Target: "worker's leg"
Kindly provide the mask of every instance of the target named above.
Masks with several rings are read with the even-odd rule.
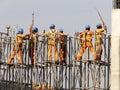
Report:
[[[31,60],[31,64],[34,64],[34,47],[30,47],[29,52],[29,56]]]
[[[41,90],[42,86],[40,85],[35,85],[33,82],[32,84],[32,88],[36,90]]]
[[[91,52],[94,58],[94,60],[97,60],[98,58],[98,56],[95,51],[92,45],[88,47],[90,52]]]
[[[48,84],[47,87],[48,90],[52,90],[53,89],[51,85]]]
[[[56,61],[60,60],[59,59],[58,54],[58,48],[56,44],[54,47],[55,52],[54,50],[55,57],[54,55]]]
[[[9,57],[7,62],[10,63],[11,63],[15,55],[16,55],[17,47],[14,47],[12,52],[10,56],[11,57]]]
[[[65,62],[66,56],[66,45],[62,44],[61,46],[60,53],[61,58],[61,62]]]
[[[17,53],[18,53],[18,62],[19,64],[23,64],[23,60],[21,59],[23,58],[22,55],[23,57],[22,50],[21,48],[20,48]]]
[[[78,53],[76,60],[81,60],[82,59],[82,55],[83,55],[87,47],[86,46],[82,46]]]
[[[102,52],[103,52],[102,45],[99,45],[95,48],[97,48],[96,52],[98,56],[98,59],[101,60]]]
[[[52,45],[48,45],[48,60],[52,60]]]

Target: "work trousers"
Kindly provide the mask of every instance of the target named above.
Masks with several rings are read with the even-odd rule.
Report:
[[[52,50],[54,47],[54,58],[57,62],[59,60],[58,53],[58,48],[56,44],[54,45],[48,44],[48,60],[53,60],[52,55]]]
[[[22,56],[23,56],[22,51],[22,45],[16,45],[18,46],[14,46],[13,50],[9,58],[8,59],[8,63],[11,63],[13,60],[16,54],[17,54],[18,63],[21,64],[23,63]]]
[[[61,43],[60,46],[60,58],[61,62],[65,62],[66,58],[66,53],[67,45],[65,43]]]
[[[81,60],[84,53],[86,49],[87,48],[88,48],[90,52],[91,52],[93,57],[94,57],[94,60],[98,59],[97,58],[97,54],[96,54],[92,44],[91,42],[87,41],[88,42],[83,42],[83,43],[78,53],[76,60]]]

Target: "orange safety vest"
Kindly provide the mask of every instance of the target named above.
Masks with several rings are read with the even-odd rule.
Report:
[[[61,33],[55,29],[52,30],[49,30],[49,31],[45,33],[48,37],[49,41],[48,39],[48,44],[51,45],[53,45],[54,46],[57,42],[58,44],[59,38],[58,34],[59,36]]]
[[[83,41],[92,41],[92,35],[94,35],[94,32],[93,32],[89,30],[85,30],[84,32],[80,33],[80,39],[81,37]]]
[[[94,32],[93,32],[89,30],[85,30],[84,32],[80,33],[80,37],[82,40],[82,45],[85,46],[92,46],[92,42],[91,44],[92,39],[92,35],[94,35]]]

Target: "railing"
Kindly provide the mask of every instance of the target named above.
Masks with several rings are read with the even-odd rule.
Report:
[[[93,59],[88,49],[86,50],[84,55],[83,56],[82,60],[75,60],[75,56],[76,57],[78,52],[81,47],[80,40],[80,38],[76,38],[76,36],[72,37],[67,37],[66,46],[66,62],[64,63],[56,62],[55,58],[54,57],[54,52],[52,53],[53,57],[53,60],[48,60],[48,55],[47,57],[48,49],[48,43],[47,45],[48,38],[46,37],[39,37],[39,40],[37,44],[37,48],[35,51],[35,59],[37,63],[32,65],[31,62],[29,55],[29,39],[24,41],[22,49],[23,53],[23,59],[24,63],[22,64],[18,64],[17,57],[18,59],[17,54],[14,58],[13,63],[9,64],[8,65],[7,60],[12,50],[13,50],[14,40],[15,37],[11,37],[4,34],[1,34],[0,40],[0,46],[1,46],[0,50],[1,54],[0,69],[0,89],[3,90],[37,90],[41,88],[56,90],[92,90],[90,89],[97,90],[110,90],[110,63],[110,49],[111,39],[110,35],[104,35],[102,47],[103,49],[102,60],[93,60]],[[61,56],[60,55],[60,44],[58,41],[57,45],[58,49],[58,56]],[[93,43],[95,49],[94,38],[93,36],[93,38]],[[61,61],[61,58],[59,57],[59,61]],[[53,45],[53,49],[54,51],[54,47]]]

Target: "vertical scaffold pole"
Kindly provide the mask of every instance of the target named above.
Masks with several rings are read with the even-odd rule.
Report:
[[[70,45],[71,41],[71,37],[69,37],[69,66],[68,64],[69,68],[69,76],[68,74],[69,80],[69,84],[68,82],[69,86],[68,85],[69,90],[71,90],[71,82],[70,78],[71,68],[70,64],[71,58],[71,43]]]
[[[88,83],[87,84],[87,88],[89,88],[89,62],[88,64],[88,68],[86,69],[88,69],[87,73],[88,73],[87,79]],[[90,59],[90,55],[89,50],[88,48],[88,61]]]
[[[44,63],[45,65],[45,51],[46,51],[45,47],[46,43],[45,45],[45,40],[46,40],[44,36],[43,38],[43,56],[41,61],[43,65]],[[41,82],[45,82],[45,68],[47,67],[44,67],[42,73],[43,71],[43,80],[42,78],[43,81]],[[45,30],[42,32],[45,33]]]
[[[110,89],[109,84],[110,84],[109,81],[110,83],[109,77],[110,79],[110,61],[111,63],[110,58],[110,54],[111,42],[111,38],[109,34],[108,37],[108,68],[107,72],[108,70],[107,75],[108,75],[107,78],[108,78],[107,81],[107,89],[109,90]]]
[[[76,63],[77,62],[73,61],[73,89],[75,89],[75,69],[76,65],[75,67]],[[73,37],[74,41],[74,53],[73,51],[74,55],[74,59],[76,55],[75,56],[76,52],[76,34],[74,34],[74,39]]]
[[[107,57],[106,52],[106,35],[104,33],[104,60],[106,63],[106,55]],[[106,89],[106,66],[104,64],[104,89]]]

